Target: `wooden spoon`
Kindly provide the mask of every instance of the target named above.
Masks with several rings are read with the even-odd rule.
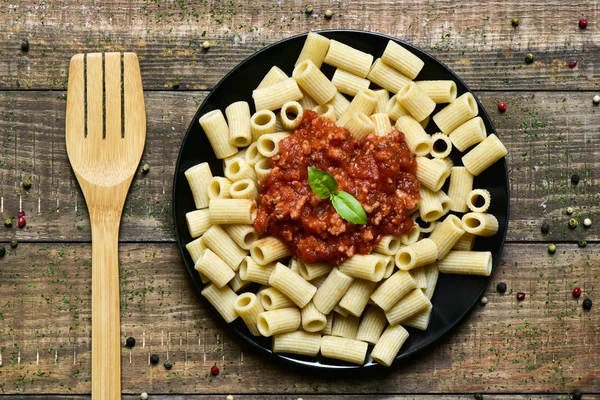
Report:
[[[120,311],[118,253],[118,240],[120,221],[125,199],[143,152],[146,136],[146,117],[140,70],[137,56],[133,53],[92,53],[75,55],[71,60],[69,74],[66,120],[66,146],[69,159],[85,198],[90,216],[92,236],[92,399],[97,400],[121,400],[120,333]]]

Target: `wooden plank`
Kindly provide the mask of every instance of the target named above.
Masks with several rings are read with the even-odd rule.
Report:
[[[580,239],[598,240],[600,232],[600,218],[597,207],[600,203],[600,177],[597,172],[600,158],[600,143],[596,130],[600,123],[600,108],[593,105],[589,93],[554,92],[536,93],[480,92],[479,96],[490,114],[499,135],[509,149],[508,161],[510,172],[511,212],[508,239],[512,241],[566,241],[572,246]],[[27,212],[28,228],[21,230],[13,227],[9,236],[31,241],[90,241],[90,234],[87,210],[80,191],[69,166],[64,143],[64,92],[0,92],[0,115],[0,212],[3,217],[15,216],[20,207]],[[145,97],[148,117],[148,140],[142,162],[151,165],[150,173],[137,175],[132,185],[122,222],[121,241],[174,241],[171,205],[174,166],[183,136],[199,104],[205,98],[205,92],[147,92]],[[565,212],[567,206],[573,206],[581,227],[574,230],[567,229],[569,217]],[[550,234],[542,236],[539,229],[544,219],[552,224]],[[502,115],[496,110],[498,101],[506,101],[510,108]],[[33,181],[33,188],[26,192],[21,185],[22,180],[30,177]],[[574,171],[581,175],[581,182],[576,186],[569,182]],[[581,226],[585,217],[591,218],[594,223],[588,230]]]
[[[576,387],[583,392],[598,392],[600,377],[600,317],[595,303],[590,312],[584,312],[580,303],[590,295],[596,303],[600,278],[595,269],[600,262],[600,244],[548,256],[544,244],[510,244],[506,246],[502,262],[485,294],[489,300],[487,306],[477,306],[461,325],[434,345],[399,365],[358,374],[332,377],[271,362],[245,346],[229,332],[194,294],[176,246],[172,244],[124,244],[121,248],[121,284],[122,340],[131,335],[138,341],[133,349],[122,348],[123,392],[131,394],[143,392],[154,393],[204,394],[245,393],[257,396],[263,393],[309,394],[446,393],[566,393]],[[85,394],[90,392],[90,244],[28,244],[10,251],[0,262],[0,394]],[[510,289],[506,295],[497,294],[494,288],[499,281],[505,281]],[[148,356],[155,352],[161,356],[159,366],[149,365]],[[579,301],[570,295],[575,285],[584,289]],[[167,355],[175,365],[168,371],[161,366]],[[215,364],[222,368],[218,377],[211,377],[209,370]],[[514,294],[519,291],[527,292],[525,301],[517,302]]]
[[[262,47],[293,35],[317,29],[355,29],[379,32],[401,38],[430,52],[457,72],[475,89],[550,89],[554,90],[595,89],[600,77],[596,64],[598,49],[595,21],[600,20],[600,13],[594,0],[571,2],[558,0],[510,2],[498,8],[495,0],[457,2],[453,0],[384,2],[370,0],[358,2],[343,1],[317,5],[310,17],[303,13],[308,2],[283,3],[266,1],[246,2],[175,2],[163,0],[150,2],[113,0],[83,7],[76,0],[65,0],[56,6],[20,2],[5,6],[0,16],[0,26],[10,27],[0,35],[0,89],[39,88],[66,89],[68,61],[74,53],[104,51],[136,51],[139,56],[146,89],[165,89],[177,84],[183,89],[203,90],[211,88],[233,67]],[[579,30],[577,20],[584,15],[591,21],[587,30]],[[536,56],[534,65],[524,65],[524,56],[531,52]],[[31,49],[26,53],[19,51],[22,39],[28,39]],[[566,67],[570,59],[577,59],[580,63],[574,71]],[[323,18],[326,7],[334,10],[334,16],[330,21]],[[520,17],[519,28],[511,27],[512,17]],[[203,52],[202,42],[210,41],[211,49]]]
[[[234,400],[334,400],[338,399],[349,400],[474,400],[474,394],[432,395],[362,395],[358,396],[354,395],[332,395],[298,394],[292,396],[288,395],[272,395],[268,394],[254,395],[234,394]],[[551,394],[541,395],[485,394],[485,400],[557,400],[557,394]],[[229,394],[207,395],[149,395],[151,400],[225,400]],[[34,395],[16,396],[9,395],[2,397],[7,400],[86,400],[91,398],[91,396],[85,395],[73,395],[39,396]],[[141,398],[137,395],[123,395],[122,400],[138,400]],[[593,400],[600,399],[600,396],[586,394],[585,399]],[[568,399],[565,394],[561,394],[565,397],[558,397],[558,399]]]

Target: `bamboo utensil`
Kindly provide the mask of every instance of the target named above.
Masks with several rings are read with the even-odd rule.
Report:
[[[120,332],[120,310],[118,256],[118,240],[120,221],[125,199],[142,154],[146,137],[146,117],[140,70],[137,56],[133,53],[91,53],[75,55],[71,60],[69,74],[66,121],[66,146],[69,159],[85,198],[90,216],[92,235],[92,399],[97,400],[116,400],[121,398]]]

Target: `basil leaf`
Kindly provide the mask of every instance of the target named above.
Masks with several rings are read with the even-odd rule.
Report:
[[[338,193],[331,196],[331,200],[334,207],[338,214],[344,219],[355,224],[367,224],[367,216],[362,206],[357,199],[347,192],[339,191]]]
[[[338,184],[334,177],[330,173],[308,166],[308,178],[309,184],[313,192],[320,198],[325,199],[337,191]]]

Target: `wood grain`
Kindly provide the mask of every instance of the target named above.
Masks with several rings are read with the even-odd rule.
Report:
[[[306,400],[372,400],[474,400],[474,394],[434,395],[324,395],[305,394],[287,395],[272,395],[268,394],[254,395],[235,394],[234,400],[297,400],[301,399]],[[557,395],[553,394],[539,395],[487,394],[483,397],[487,400],[569,400],[568,394]],[[155,395],[149,394],[151,400],[226,400],[228,394],[208,395]],[[92,397],[83,395],[61,395],[39,396],[35,395],[21,396],[9,395],[2,397],[7,400],[87,400]],[[122,400],[139,400],[139,395],[123,395]],[[584,400],[593,400],[600,399],[600,395],[586,394]]]
[[[379,32],[403,39],[430,52],[458,73],[474,89],[553,90],[596,89],[600,76],[597,66],[598,40],[595,23],[600,19],[600,12],[594,0],[564,1],[559,0],[503,2],[501,8],[495,0],[457,2],[453,0],[429,2],[406,0],[401,2],[368,0],[359,2],[331,1],[316,5],[311,16],[303,13],[309,1],[286,3],[265,1],[247,2],[210,2],[134,1],[112,0],[84,7],[75,0],[63,0],[59,4],[40,6],[34,3],[19,2],[1,5],[0,26],[11,27],[0,35],[0,89],[65,89],[68,61],[73,54],[84,52],[135,51],[140,57],[145,89],[168,89],[176,85],[183,89],[204,90],[212,88],[230,69],[259,49],[290,36],[316,29],[355,29]],[[577,22],[584,15],[591,22],[587,30],[579,30]],[[523,59],[527,53],[534,53],[536,62],[527,66]],[[29,40],[30,50],[24,53],[19,50],[23,39]],[[322,18],[327,7],[335,12],[331,21]],[[578,67],[571,71],[566,65],[572,58],[579,61]],[[512,17],[520,18],[519,28],[511,27]],[[207,52],[201,48],[205,39],[212,45]]]
[[[572,248],[579,239],[598,240],[600,232],[600,216],[597,209],[600,204],[600,176],[597,171],[600,161],[600,139],[596,133],[600,124],[600,107],[593,105],[589,94],[570,92],[519,93],[510,92],[480,92],[479,96],[494,122],[499,136],[509,149],[508,161],[510,178],[511,208],[508,241],[542,241],[565,242]],[[0,175],[1,216],[14,218],[20,207],[26,211],[28,224],[25,229],[6,231],[5,241],[10,237],[32,241],[90,241],[90,233],[87,210],[66,156],[64,137],[64,92],[6,92],[0,92]],[[141,165],[150,164],[149,174],[136,173],[125,207],[122,222],[121,241],[174,241],[171,205],[174,167],[183,136],[199,104],[205,98],[205,92],[150,92],[145,95],[148,119],[147,142]],[[575,231],[567,228],[569,217],[565,212],[568,206],[573,206],[580,225]],[[547,220],[552,227],[548,235],[540,235],[540,224]],[[496,106],[499,101],[506,101],[510,108],[501,115]],[[32,178],[33,188],[27,191],[20,184],[27,178]],[[573,173],[581,174],[581,182],[575,186],[569,181]],[[589,229],[583,229],[582,222],[587,216],[594,222]]]
[[[132,350],[121,348],[123,393],[133,394],[145,391],[149,393],[210,394],[244,393],[258,396],[263,393],[295,395],[406,393],[566,393],[576,387],[583,392],[597,392],[600,373],[600,317],[595,303],[590,313],[582,311],[581,302],[587,295],[596,301],[600,279],[595,267],[600,261],[600,244],[548,256],[544,244],[510,244],[506,246],[501,264],[485,294],[489,300],[487,306],[477,306],[458,328],[431,347],[400,365],[347,376],[330,377],[273,363],[245,346],[229,332],[195,295],[174,244],[123,244],[121,248],[121,341],[132,335],[138,342]],[[0,287],[3,302],[0,306],[0,394],[87,394],[90,389],[90,246],[86,244],[21,244],[1,260]],[[499,281],[507,282],[509,290],[505,296],[496,293],[494,288]],[[158,366],[148,365],[151,353],[158,353],[162,359]],[[584,290],[579,301],[571,296],[571,289],[577,285]],[[211,377],[209,370],[215,363],[222,369],[218,377]],[[527,292],[526,300],[518,303],[514,294],[519,291]],[[168,371],[161,364],[168,357],[175,365]]]

